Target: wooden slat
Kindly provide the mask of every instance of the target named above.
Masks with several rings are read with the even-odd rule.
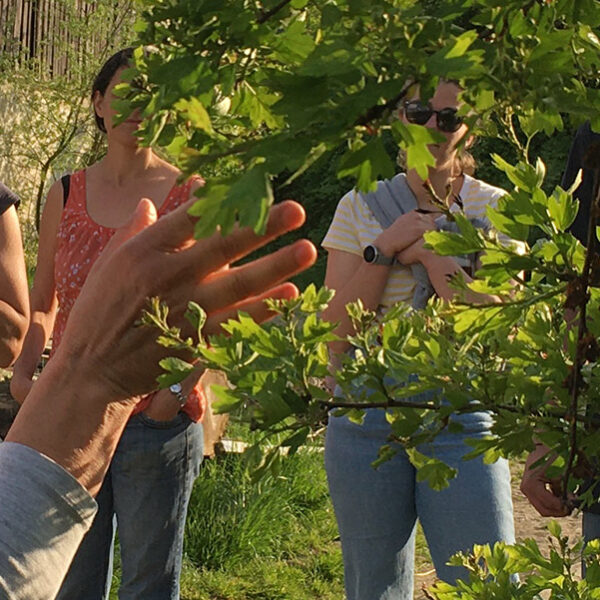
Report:
[[[32,58],[38,60],[40,76],[69,75],[70,60],[81,64],[95,54],[99,57],[103,55],[107,46],[111,43],[112,31],[116,22],[119,4],[119,0],[115,0],[113,16],[106,19],[89,38],[83,39],[67,27],[68,20],[67,9],[63,0],[0,0],[0,52],[14,57],[16,62]],[[94,19],[95,0],[74,0],[71,9],[74,17],[84,20]],[[65,47],[69,48],[69,52],[64,51]]]

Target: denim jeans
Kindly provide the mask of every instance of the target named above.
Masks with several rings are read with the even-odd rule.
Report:
[[[122,579],[119,595],[120,600],[179,600],[179,583],[186,512],[194,481],[198,474],[203,455],[202,424],[192,422],[182,411],[173,420],[164,422],[151,419],[142,413],[132,417],[125,429],[102,487],[97,497],[98,511],[90,531],[86,534],[70,568],[57,599],[62,600],[104,600],[108,598],[112,573],[112,551],[115,521],[118,528],[121,553]]]
[[[458,470],[458,474],[443,491],[433,491],[426,482],[417,482],[415,470],[403,449],[376,470],[370,465],[377,456],[378,448],[386,442],[391,430],[383,410],[368,409],[362,426],[351,423],[346,417],[330,417],[326,436],[325,463],[331,495],[340,533],[343,554],[347,600],[410,600],[413,596],[414,552],[417,518],[421,522],[438,576],[449,583],[465,575],[464,569],[445,565],[450,556],[458,551],[470,549],[474,545],[499,541],[514,542],[514,532],[510,478],[507,460],[502,460],[486,466],[481,459],[463,461],[462,457],[471,449],[464,442],[464,438],[476,438],[488,434],[492,422],[489,414],[480,412],[456,417],[465,427],[460,434],[441,433],[432,444],[417,448],[422,453],[435,457]]]

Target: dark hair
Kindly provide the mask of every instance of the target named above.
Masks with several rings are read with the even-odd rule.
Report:
[[[106,61],[96,76],[92,86],[91,96],[93,101],[97,91],[103,96],[115,74],[120,68],[129,66],[133,55],[133,47],[128,47],[117,52]],[[94,109],[94,114],[96,123],[98,127],[102,132],[106,133],[106,129],[103,118],[98,115]]]

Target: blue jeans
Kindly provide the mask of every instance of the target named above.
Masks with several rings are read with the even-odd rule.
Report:
[[[414,550],[417,517],[421,522],[438,576],[449,583],[466,574],[464,569],[445,565],[450,556],[458,551],[470,549],[474,544],[494,543],[498,541],[514,542],[514,535],[510,475],[507,461],[503,460],[486,466],[481,459],[463,461],[462,457],[471,449],[464,444],[464,439],[480,437],[489,433],[492,417],[482,412],[456,417],[465,427],[460,434],[441,433],[433,443],[417,448],[422,453],[435,457],[458,470],[458,475],[444,491],[433,491],[426,482],[416,482],[416,473],[403,449],[376,470],[370,465],[377,456],[378,448],[386,442],[391,430],[383,410],[368,409],[362,426],[351,423],[346,417],[330,417],[326,436],[325,463],[329,485],[342,543],[347,600],[410,600],[413,596]]]
[[[102,487],[97,497],[98,511],[90,531],[86,534],[70,568],[57,599],[62,600],[104,600],[108,598],[112,573],[112,552],[115,519],[118,529],[121,552],[122,580],[119,595],[120,600],[179,600],[179,583],[186,512],[194,481],[198,474],[203,455],[203,433],[201,424],[193,422],[181,411],[173,420],[164,422],[151,419],[142,413],[132,417],[125,429]]]

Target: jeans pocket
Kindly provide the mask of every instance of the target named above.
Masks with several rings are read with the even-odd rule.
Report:
[[[149,428],[156,429],[174,429],[184,424],[187,425],[190,420],[187,414],[181,410],[172,419],[165,421],[153,419],[142,412],[133,417],[138,419],[140,423]]]

